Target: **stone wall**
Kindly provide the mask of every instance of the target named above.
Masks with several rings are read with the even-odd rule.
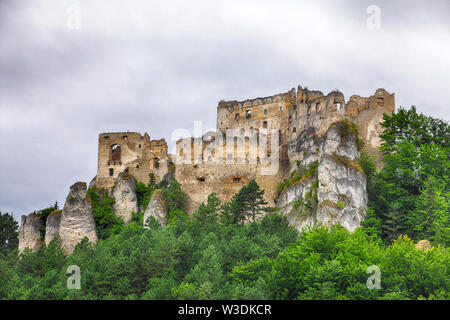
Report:
[[[158,140],[151,140],[147,132],[142,136],[141,134],[132,132],[123,132],[121,133],[103,133],[99,135],[98,166],[96,181],[96,187],[101,188],[112,189],[113,186],[120,173],[126,171],[134,176],[137,181],[148,183],[150,173],[153,172],[159,181],[168,173],[170,160],[167,151],[167,144],[164,139]]]
[[[213,135],[209,134],[197,139],[190,138],[177,140],[176,165],[175,177],[188,197],[187,211],[190,215],[201,203],[206,201],[209,194],[215,192],[222,203],[231,199],[233,195],[254,178],[265,192],[265,198],[269,205],[274,206],[277,195],[276,190],[277,185],[282,178],[286,174],[280,160],[281,152],[279,148],[279,132],[272,132],[271,135],[267,134],[267,129],[245,129],[241,128],[236,130],[234,135],[230,135],[229,129],[225,138],[219,130]]]

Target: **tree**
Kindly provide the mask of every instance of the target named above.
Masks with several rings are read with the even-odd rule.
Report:
[[[158,187],[154,173],[152,172],[149,176],[149,181],[147,185],[144,184],[146,183],[136,181],[136,194],[140,211],[144,212],[147,208],[150,201],[153,193]]]
[[[383,153],[383,160],[386,164],[373,178],[373,186],[368,187],[370,204],[375,211],[376,216],[380,219],[384,240],[393,241],[401,232],[407,234],[415,240],[420,240],[411,219],[406,218],[416,211],[417,199],[421,193],[421,189],[430,177],[438,178],[442,186],[450,185],[448,170],[450,166],[450,148],[449,144],[450,130],[447,122],[417,113],[414,106],[409,111],[401,108],[390,116],[385,114],[381,124],[384,128],[384,132],[380,136],[382,143],[380,149]]]
[[[181,188],[181,184],[175,179],[171,181],[171,182],[167,188],[163,189],[163,195],[165,200],[167,204],[168,211],[177,210],[175,209],[183,210],[185,206],[187,197],[185,193],[184,193]]]
[[[230,202],[225,204],[222,208],[222,213],[224,216],[223,221],[227,221],[229,223],[240,223],[242,227],[245,222],[254,222],[262,214],[269,210],[265,207],[267,203],[264,199],[264,190],[261,190],[255,180],[251,180],[246,186],[242,187],[240,191],[234,196]]]
[[[450,192],[445,190],[445,184],[437,178],[430,176],[425,183],[420,194],[417,198],[416,203],[416,208],[409,217],[409,221],[413,234],[416,239],[426,239],[443,243],[449,246],[450,226],[449,224],[450,220]]]
[[[18,230],[19,226],[17,222],[11,214],[7,213],[3,214],[0,210],[0,253],[7,255],[11,251],[18,247]]]
[[[445,121],[421,114],[418,114],[415,106],[413,106],[408,110],[400,107],[396,112],[389,116],[390,115],[385,114],[381,126],[385,128],[380,137],[383,141],[380,150],[388,154],[395,153],[396,147],[403,142],[408,141],[418,148],[425,144],[434,144],[446,148],[450,148],[450,128],[447,122]]]
[[[97,234],[100,239],[107,239],[110,235],[118,233],[123,225],[123,220],[119,217],[115,216],[113,208],[114,203],[115,199],[106,195],[106,190],[99,190],[96,188],[90,188],[87,193],[92,205],[92,211],[93,215],[96,225]]]
[[[200,204],[199,208],[193,214],[195,221],[200,229],[207,230],[209,229],[217,223],[217,215],[220,208],[221,203],[216,193],[212,193],[208,196],[206,204],[204,203]]]

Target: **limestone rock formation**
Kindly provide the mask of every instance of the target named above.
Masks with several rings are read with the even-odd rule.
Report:
[[[123,219],[124,223],[128,223],[132,217],[131,212],[138,213],[138,205],[136,193],[135,188],[135,181],[134,177],[127,173],[121,173],[118,177],[117,182],[113,190],[113,196],[115,199],[114,207],[114,211],[115,215]]]
[[[92,213],[92,207],[90,202],[87,198],[87,187],[85,182],[78,182],[70,187],[70,191],[65,203],[61,218],[59,235],[60,234],[62,248],[66,254],[71,254],[79,242],[85,237],[90,241],[94,243],[97,242],[97,236],[95,222]]]
[[[42,240],[40,240],[40,228],[42,225],[40,218],[40,216],[34,213],[32,213],[27,216],[23,215],[21,218],[21,224],[19,230],[19,244],[18,248],[21,253],[25,248],[29,248],[33,250],[33,251],[37,251],[41,244],[42,244]]]
[[[60,226],[62,210],[55,210],[48,216],[46,222],[45,243],[47,245],[55,238],[60,235],[59,234]]]
[[[97,176],[95,176],[91,181],[89,184],[88,188],[91,189],[91,188],[95,188],[97,185]]]
[[[158,189],[159,190],[155,190],[149,203],[148,207],[145,212],[144,215],[144,228],[146,225],[147,219],[151,216],[152,216],[160,223],[162,227],[165,227],[167,222],[167,210],[165,202],[163,196],[162,190]]]
[[[295,226],[300,231],[307,226],[313,225],[319,222],[325,225],[331,226],[338,223],[352,232],[359,226],[365,215],[367,204],[366,177],[357,161],[360,155],[357,145],[356,136],[345,127],[346,122],[337,122],[332,124],[322,138],[318,137],[314,128],[310,128],[300,133],[297,139],[291,146],[289,152],[291,157],[297,166],[296,170],[301,178],[296,180],[281,193],[278,204],[282,213],[286,215],[289,222]]]

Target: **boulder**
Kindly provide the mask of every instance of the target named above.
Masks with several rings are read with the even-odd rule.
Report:
[[[71,254],[79,242],[86,237],[90,242],[95,243],[97,242],[97,236],[95,222],[92,213],[92,207],[90,201],[87,197],[87,185],[83,182],[78,182],[70,187],[70,191],[66,199],[63,211],[62,211],[59,234],[61,239],[61,244],[63,249],[66,254]]]
[[[165,227],[167,223],[167,211],[166,204],[164,200],[162,190],[159,189],[154,191],[154,192],[147,208],[144,214],[144,218],[143,223],[145,228],[147,225],[147,221],[150,216],[154,217],[161,225],[163,227]]]
[[[135,180],[133,176],[127,173],[121,173],[118,177],[116,184],[113,190],[113,196],[115,199],[114,207],[113,207],[115,215],[123,219],[124,223],[128,223],[132,217],[132,212],[138,213],[138,204],[135,187]]]
[[[39,215],[35,213],[32,213],[27,216],[23,215],[21,218],[21,224],[19,230],[19,244],[18,248],[21,253],[25,248],[29,248],[34,251],[37,251],[43,242],[40,235],[40,227],[43,226]]]

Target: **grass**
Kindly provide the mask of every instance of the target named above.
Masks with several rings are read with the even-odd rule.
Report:
[[[356,124],[345,118],[344,120],[338,121],[339,125],[334,125],[334,127],[338,129],[340,134],[341,139],[341,143],[347,143],[349,138],[351,135],[355,135],[356,141],[356,143],[358,151],[362,149],[364,147],[364,143],[362,139],[359,136]]]
[[[337,209],[342,209],[346,206],[345,202],[341,201],[335,202],[328,200],[324,200],[324,201],[320,203],[319,207],[321,208],[325,206]]]
[[[360,165],[358,160],[357,159],[353,160],[347,157],[339,155],[335,152],[334,151],[332,159],[335,163],[343,165],[348,168],[352,168],[356,170],[362,174],[362,175],[366,176],[366,174],[362,167]]]
[[[291,173],[289,179],[285,179],[278,185],[277,190],[279,195],[289,188],[293,186],[306,181],[313,177],[316,174],[318,166],[318,161],[315,161],[309,168],[303,171],[300,169],[294,169]]]
[[[294,210],[297,210],[297,216],[309,216],[313,214],[317,209],[318,201],[318,191],[317,193],[318,185],[318,180],[316,179],[312,184],[310,189],[305,193],[305,198],[301,198],[293,202],[293,206]]]

